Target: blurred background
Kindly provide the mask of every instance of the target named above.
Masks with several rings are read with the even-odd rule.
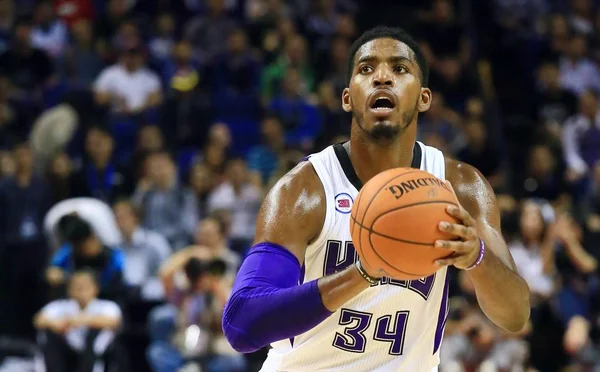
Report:
[[[406,28],[419,40],[431,66],[432,108],[419,118],[419,139],[479,169],[494,187],[501,207],[504,233],[519,271],[532,289],[531,323],[519,334],[508,335],[489,323],[479,310],[468,277],[454,271],[441,371],[600,371],[600,284],[598,265],[600,254],[600,4],[593,0],[366,0],[0,0],[0,371],[130,371],[151,372],[200,371],[258,371],[267,350],[240,356],[229,347],[220,330],[222,309],[237,269],[252,241],[258,207],[273,183],[307,154],[348,138],[351,116],[341,110],[340,95],[346,84],[349,46],[364,29],[380,24]]]

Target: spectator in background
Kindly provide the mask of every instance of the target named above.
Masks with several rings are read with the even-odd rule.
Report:
[[[52,193],[52,203],[58,203],[71,197],[73,180],[72,178],[73,172],[71,159],[66,153],[60,152],[51,159],[47,177]]]
[[[489,139],[487,129],[484,123],[475,119],[471,119],[465,123],[463,130],[465,135],[466,145],[458,151],[457,156],[459,160],[475,167],[484,175],[492,187],[496,190],[501,188],[505,182],[505,175],[502,168],[502,161],[503,155],[497,145]]]
[[[319,100],[319,109],[323,124],[321,128],[320,133],[315,142],[314,150],[318,151],[337,141],[341,136],[349,136],[351,127],[347,124],[351,121],[352,114],[344,111],[339,103],[339,95],[336,95],[336,89],[331,81],[327,81],[320,84],[318,92]]]
[[[306,41],[301,35],[294,35],[285,40],[284,50],[277,60],[268,66],[262,71],[261,82],[261,96],[264,103],[268,103],[273,97],[281,95],[284,91],[283,82],[293,68],[299,76],[296,82],[300,85],[297,93],[304,97],[310,93],[314,87],[314,73],[308,60]]]
[[[172,304],[155,309],[150,317],[149,329],[160,331],[155,333],[153,341],[147,351],[147,357],[154,371],[170,371],[183,370],[192,366],[200,367],[202,371],[213,372],[241,372],[245,370],[245,362],[244,357],[234,351],[222,335],[221,324],[223,309],[231,289],[231,284],[223,278],[225,266],[223,262],[218,260],[203,261],[195,257],[182,260],[176,254],[165,265],[165,270],[161,270],[167,288],[171,288],[169,295]],[[187,285],[172,286],[168,284],[174,282],[174,274],[185,272],[184,280]]]
[[[54,15],[53,2],[50,0],[42,0],[36,4],[34,16],[34,25],[31,34],[31,42],[34,47],[44,50],[47,54],[55,59],[61,57],[65,50],[68,42],[68,30],[65,24],[58,18]]]
[[[173,48],[175,44],[175,21],[173,16],[168,13],[161,13],[156,18],[155,26],[156,30],[153,36],[149,42],[149,49],[152,60],[160,62],[170,57]]]
[[[0,333],[33,339],[33,331],[29,320],[45,300],[45,287],[43,283],[43,269],[46,264],[49,254],[48,246],[44,238],[43,219],[51,204],[50,190],[42,178],[34,174],[33,156],[29,143],[19,143],[14,149],[15,175],[0,182],[0,261],[0,286],[4,294],[0,317]]]
[[[541,53],[541,60],[545,62],[551,62],[553,63],[558,61],[562,55],[566,54],[569,46],[570,38],[570,31],[567,19],[562,13],[550,14],[547,24],[548,29],[547,38],[544,42]]]
[[[519,183],[515,191],[518,197],[527,198],[535,198],[547,200],[555,205],[560,205],[566,203],[570,200],[568,192],[569,190],[562,170],[556,157],[548,145],[540,144],[532,147],[528,156],[526,172],[519,180]]]
[[[59,222],[62,245],[54,254],[46,271],[46,278],[52,287],[60,292],[60,288],[74,272],[84,269],[92,270],[98,278],[100,290],[100,297],[113,300],[117,300],[121,298],[124,292],[123,274],[125,257],[122,251],[105,246],[93,231],[89,223],[77,216],[66,215]]]
[[[122,315],[119,306],[114,302],[106,300],[98,299],[99,289],[93,272],[87,271],[76,271],[69,281],[68,298],[50,302],[36,314],[33,322],[35,326],[41,333],[43,341],[41,343],[47,372],[59,372],[68,371],[91,372],[104,369],[123,372],[119,367],[119,362],[113,342],[122,322]]]
[[[419,137],[424,138],[434,135],[442,139],[447,145],[449,150],[455,153],[464,145],[464,139],[462,135],[460,124],[462,119],[455,110],[447,106],[444,95],[438,92],[434,92],[436,99],[432,101],[431,107],[423,116],[418,127]]]
[[[158,151],[164,150],[166,147],[163,135],[159,127],[155,125],[145,125],[138,131],[137,136],[136,147],[131,157],[129,169],[127,171],[133,183],[145,182],[143,179],[147,178],[145,166],[146,161],[150,155]]]
[[[532,200],[527,200],[522,204],[519,219],[519,229],[520,231],[518,239],[511,242],[509,247],[519,273],[527,283],[531,290],[534,306],[541,301],[548,300],[556,289],[553,279],[556,269],[554,253],[554,241],[555,237],[554,230],[549,227],[550,223],[546,221],[542,212],[542,206]],[[550,208],[546,204],[544,208]]]
[[[561,128],[566,119],[575,114],[577,107],[577,97],[571,92],[561,87],[559,77],[559,68],[557,64],[552,62],[544,62],[538,70],[538,91],[536,96],[535,113],[537,124],[555,139],[560,139]]]
[[[192,48],[190,42],[182,40],[178,42],[173,51],[173,57],[164,61],[161,67],[161,74],[164,83],[167,88],[167,98],[164,106],[161,125],[167,135],[170,142],[179,147],[187,148],[196,146],[205,143],[208,130],[212,121],[213,114],[212,101],[198,65],[192,57]]]
[[[97,21],[98,36],[102,39],[105,44],[108,44],[115,34],[120,25],[129,18],[131,9],[135,5],[135,1],[121,0],[109,0],[105,7],[106,11],[102,14],[99,14],[99,18]]]
[[[196,246],[187,249],[193,250],[195,255],[199,256],[206,255],[205,260],[219,259],[225,262],[227,278],[233,281],[241,263],[239,252],[232,250],[228,247],[229,239],[227,222],[220,218],[214,217],[207,217],[199,223],[196,231],[195,240]]]
[[[271,113],[279,118],[284,126],[286,134],[286,142],[290,145],[294,145],[299,147],[306,151],[311,150],[321,125],[319,113],[316,107],[308,101],[307,94],[303,94],[302,87],[302,78],[299,71],[295,69],[288,69],[283,81],[283,89],[281,94],[274,97],[269,106]]]
[[[471,57],[471,48],[469,40],[462,25],[457,21],[454,7],[452,2],[447,0],[436,0],[431,2],[431,19],[420,26],[417,33],[422,44],[423,51],[426,55],[432,70],[441,72],[444,68],[443,63],[444,58],[458,56],[461,64],[468,67]]]
[[[115,113],[123,115],[131,115],[143,113],[147,110],[154,108],[162,102],[162,92],[159,78],[155,73],[145,67],[144,55],[140,45],[136,42],[128,45],[121,52],[119,63],[109,66],[102,71],[94,83],[94,91],[96,103],[100,105],[109,105]]]
[[[209,196],[216,184],[216,178],[214,173],[204,164],[200,162],[196,162],[191,168],[189,178],[189,183],[191,188],[194,192],[198,203],[198,207],[199,217],[202,219],[208,215],[208,205],[207,205]]]
[[[260,72],[260,67],[255,57],[249,48],[246,32],[240,28],[235,28],[229,35],[227,41],[227,47],[224,53],[217,55],[212,62],[210,68],[210,78],[213,85],[213,89],[217,95],[226,93],[233,97],[239,95],[255,95],[258,93]]]
[[[191,19],[186,26],[184,31],[185,39],[191,42],[195,52],[200,54],[203,60],[208,60],[223,51],[226,45],[223,42],[234,30],[236,26],[235,20],[226,14],[225,7],[225,0],[208,0],[206,3],[206,15],[200,15]]]
[[[109,203],[119,196],[127,192],[128,175],[122,167],[116,164],[113,157],[114,140],[109,132],[105,129],[101,127],[93,127],[88,130],[87,134],[85,147],[87,158],[81,167],[73,177],[73,196],[82,197],[93,197]]]
[[[134,194],[133,199],[136,206],[142,210],[141,220],[144,227],[157,232],[166,237],[173,249],[177,250],[189,244],[198,220],[197,201],[192,191],[181,186],[177,179],[177,171],[174,161],[167,152],[159,151],[149,157],[150,181],[149,185],[139,185]]]
[[[565,122],[562,135],[564,150],[564,154],[567,165],[568,178],[571,182],[575,183],[585,178],[588,170],[593,168],[596,162],[600,160],[600,111],[598,97],[598,93],[591,90],[587,90],[579,97],[579,110],[578,114],[570,118]]]
[[[223,183],[213,190],[208,200],[208,207],[210,212],[214,212],[220,210],[224,210],[228,211],[231,217],[231,225],[230,232],[232,249],[241,254],[250,246],[254,237],[256,219],[262,198],[262,192],[256,185],[250,182],[248,169],[246,163],[243,159],[237,158],[228,161],[226,174],[227,180]]]
[[[53,205],[44,218],[44,231],[50,242],[53,250],[59,248],[63,243],[63,238],[61,237],[59,223],[65,215],[77,216],[89,223],[92,227],[96,235],[105,246],[117,246],[121,239],[119,231],[116,224],[115,218],[109,205],[98,199],[92,198],[70,198],[62,201]]]
[[[261,125],[262,144],[252,147],[249,152],[247,157],[248,167],[252,175],[260,180],[259,185],[266,185],[268,181],[279,167],[279,158],[285,148],[285,133],[281,123],[277,117],[272,115],[268,115],[263,118]]]
[[[31,36],[32,26],[30,18],[22,17],[15,23],[14,38],[10,48],[0,56],[0,75],[8,80],[9,84],[9,96],[17,101],[26,107],[31,107],[37,110],[40,110],[43,89],[50,84],[50,79],[53,73],[53,68],[51,60],[45,52],[35,47],[31,44]]]
[[[163,296],[162,289],[157,280],[158,271],[163,262],[168,258],[171,253],[171,248],[165,238],[161,235],[153,231],[144,228],[139,225],[139,221],[137,213],[132,203],[126,200],[119,200],[113,205],[113,209],[122,239],[119,245],[122,249],[125,256],[123,279],[128,285],[140,290],[141,298],[159,299]]]
[[[58,63],[62,77],[73,89],[89,89],[103,67],[103,63],[99,54],[99,49],[95,37],[92,23],[87,20],[83,19],[73,24],[71,31],[73,42],[66,50],[64,57]]]
[[[95,14],[93,4],[93,0],[55,0],[54,2],[56,15],[71,29],[76,24],[81,21],[93,22]]]
[[[565,55],[560,58],[560,81],[563,88],[579,96],[583,95],[587,90],[591,89],[596,91],[600,91],[600,69],[587,57],[588,49],[587,42],[584,36],[580,34],[573,34],[570,39],[567,47]]]

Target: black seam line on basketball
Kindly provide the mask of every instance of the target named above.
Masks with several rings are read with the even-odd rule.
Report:
[[[430,201],[426,202],[421,202],[409,204],[399,207],[395,208],[384,213],[377,217],[373,222],[370,228],[359,222],[351,214],[351,217],[354,221],[358,225],[370,232],[389,239],[401,242],[419,245],[432,245],[434,244],[413,241],[392,237],[374,230],[373,231],[373,226],[378,219],[383,216],[391,212],[396,211],[401,209],[419,205],[428,204],[449,204],[453,205],[458,206],[457,204],[451,202],[443,201]]]
[[[372,229],[377,220],[382,217],[390,213],[406,208],[420,205],[439,204],[449,204],[458,207],[456,203],[449,201],[436,200],[432,201],[418,202],[400,206],[393,209],[388,210],[384,213],[383,213],[378,216],[373,220],[370,228],[368,229]]]
[[[404,274],[420,277],[425,277],[431,274],[420,274],[412,273],[401,270],[397,268],[393,265],[391,264],[378,253],[373,244],[371,240],[371,237],[373,233],[372,231],[369,231],[368,240],[369,238],[369,243],[374,254],[375,253],[379,258],[379,259],[389,266],[389,267],[394,269],[394,270]]]

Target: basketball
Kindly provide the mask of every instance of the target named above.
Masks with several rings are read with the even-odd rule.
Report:
[[[435,264],[435,260],[450,256],[450,251],[434,247],[435,240],[451,240],[453,236],[439,230],[438,226],[441,221],[458,222],[446,212],[447,205],[458,205],[458,201],[452,191],[444,182],[428,172],[411,168],[395,168],[378,174],[363,186],[355,201],[351,212],[350,227],[353,242],[360,259],[371,267],[383,269],[392,279],[411,280],[430,276],[440,268]]]

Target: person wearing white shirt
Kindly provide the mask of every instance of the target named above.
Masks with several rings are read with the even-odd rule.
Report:
[[[118,226],[122,236],[122,240],[119,245],[125,255],[124,281],[129,285],[139,287],[143,298],[154,299],[160,299],[164,295],[161,283],[157,276],[160,267],[164,261],[166,261],[172,252],[170,245],[164,236],[154,231],[141,227],[139,223],[139,219],[134,206],[129,200],[120,200],[113,205],[113,209],[115,214]]]
[[[239,253],[241,253],[250,246],[255,233],[255,223],[262,198],[262,191],[254,184],[250,182],[250,177],[246,162],[242,159],[231,159],[227,165],[227,175],[228,181],[223,183],[211,192],[207,202],[209,213],[213,213],[222,210],[227,211],[231,217],[230,238],[231,236],[231,248]]]
[[[95,82],[93,87],[96,103],[100,105],[111,105],[114,112],[120,114],[137,114],[159,105],[162,101],[161,84],[158,76],[153,72],[144,66],[144,55],[139,45],[131,44],[122,52],[119,63],[115,64],[104,69]]]
[[[115,302],[98,299],[98,287],[93,273],[86,271],[78,271],[71,277],[68,290],[70,298],[53,301],[46,305],[34,318],[34,325],[41,333],[42,346],[47,372],[64,371],[96,372],[106,370],[105,367],[118,363],[114,355],[109,355],[109,349],[122,322],[122,312]]]
[[[55,58],[63,55],[68,42],[68,31],[66,26],[61,20],[56,18],[54,14],[52,1],[45,0],[38,3],[35,10],[35,23],[30,36],[32,45],[43,50],[51,56]]]

